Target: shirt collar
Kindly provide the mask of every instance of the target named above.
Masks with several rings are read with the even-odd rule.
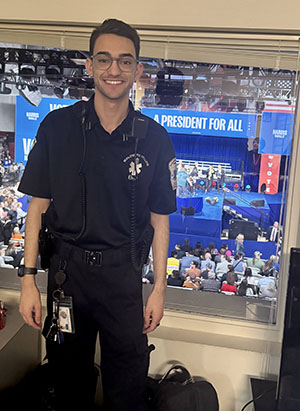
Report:
[[[128,113],[126,117],[123,121],[112,133],[112,135],[116,133],[119,134],[130,133],[132,125],[132,119],[135,112],[132,102],[129,99],[128,104]],[[94,107],[94,94],[89,100],[88,102],[89,106],[88,119],[89,120],[93,128],[96,124],[97,125],[101,124]]]

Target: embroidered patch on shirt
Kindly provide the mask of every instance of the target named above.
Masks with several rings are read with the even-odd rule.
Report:
[[[173,158],[169,163],[168,167],[169,167],[170,176],[170,180],[171,184],[173,190],[176,190],[177,186],[176,171],[176,158]]]

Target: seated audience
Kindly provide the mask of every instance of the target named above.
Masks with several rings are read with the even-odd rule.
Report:
[[[237,282],[238,282],[238,276],[235,272],[233,266],[234,265],[229,264],[227,268],[228,271],[222,275],[221,279],[220,280],[222,286],[223,282],[227,281],[227,277],[229,273],[233,273],[234,277],[234,281]]]
[[[221,287],[221,291],[230,292],[235,293],[236,295],[237,291],[237,287],[235,284],[235,275],[233,271],[230,271],[227,276],[226,278],[226,282],[223,283]]]
[[[184,244],[182,246],[181,244],[181,249],[185,252],[190,252],[194,249],[193,248],[190,244],[190,242],[189,238],[185,238],[184,240]]]
[[[239,286],[238,291],[238,295],[243,296],[250,296],[257,295],[257,287],[255,284],[254,278],[253,277],[251,268],[246,268],[243,280]]]
[[[205,260],[201,262],[201,269],[204,270],[205,270],[206,266],[207,263],[211,263],[213,270],[215,270],[215,263],[216,262],[212,261],[212,258],[210,252],[207,251],[204,256]]]
[[[201,270],[198,267],[198,262],[194,260],[190,265],[190,269],[186,271],[185,276],[184,274],[185,278],[186,278],[192,274],[193,274],[193,276],[200,278],[201,274]]]
[[[200,263],[200,259],[192,254],[192,252],[187,252],[187,255],[181,258],[180,263],[180,271],[182,275],[185,275],[186,271],[190,268],[191,263],[194,261],[197,261],[199,265]]]
[[[209,271],[208,274],[208,278],[206,279],[202,279],[200,286],[200,290],[204,291],[215,292],[219,292],[220,288],[220,281],[217,279],[216,278],[215,274],[213,271]],[[209,265],[208,263],[207,266]]]
[[[273,276],[273,261],[270,259],[268,259],[263,266],[261,272],[262,270],[262,275],[266,276],[268,274],[269,276]]]
[[[259,292],[258,293],[259,297],[266,298],[264,297],[273,298],[277,296],[277,292],[275,282],[273,278],[270,278],[268,273],[266,271],[266,274],[259,280],[257,285],[258,287]]]
[[[200,258],[203,253],[203,249],[201,244],[198,240],[195,245],[195,247],[193,251],[194,256],[198,257]]]
[[[246,268],[246,264],[243,260],[243,256],[239,253],[237,253],[234,258],[233,267],[235,272],[237,273],[244,274]]]
[[[215,256],[214,261],[216,264],[220,262],[221,262],[221,255],[225,255],[226,253],[226,249],[223,247],[222,246],[219,250],[219,253]]]
[[[182,287],[184,281],[179,271],[177,270],[173,270],[173,271],[169,277],[168,277],[167,281],[167,285],[172,286]]]
[[[186,288],[191,288],[197,290],[201,289],[200,288],[200,278],[195,275],[193,271],[192,271],[188,277],[186,279],[183,284],[183,287]]]
[[[21,241],[22,237],[22,234],[20,234],[19,227],[17,226],[13,228],[13,232],[11,236],[11,239],[20,239]],[[17,247],[18,245],[19,247],[20,243],[16,241],[15,244]]]
[[[227,273],[227,270],[229,263],[227,259],[227,256],[222,254],[220,257],[220,261],[216,266],[216,267],[215,271],[217,278],[221,278],[224,273]]]
[[[254,258],[247,258],[246,262],[247,266],[248,267],[252,268],[256,268],[260,270],[261,272],[263,265],[264,267],[264,263],[261,259],[261,255],[262,255],[259,251],[255,251],[253,257]]]
[[[209,278],[209,274],[212,273],[213,273],[215,277],[215,274],[212,268],[212,264],[207,262],[206,267],[204,271],[202,271],[201,276],[202,279],[207,279]]]
[[[177,252],[177,256],[176,258],[180,260],[180,259],[187,254],[184,253],[186,252],[181,249],[181,246],[178,242],[176,245],[175,243],[175,248],[176,249],[172,250]]]
[[[14,241],[10,240],[8,246],[5,250],[5,256],[9,256],[14,258],[14,260],[17,254],[15,243]]]
[[[226,257],[231,257],[232,254],[228,247],[228,245],[229,244],[225,243],[221,246],[226,249],[225,254],[228,256]]]
[[[175,250],[171,252],[171,258],[170,256],[167,260],[167,274],[170,275],[172,274],[173,270],[179,270],[180,263],[178,259],[177,258],[177,250],[176,252]]]

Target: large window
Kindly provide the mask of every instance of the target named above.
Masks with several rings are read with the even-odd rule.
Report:
[[[168,131],[176,152],[177,194],[177,210],[170,218],[170,242],[169,246],[167,308],[267,322],[275,322],[276,304],[280,298],[279,285],[283,275],[280,269],[289,165],[291,153],[295,108],[297,101],[297,48],[285,49],[285,42],[276,47],[262,40],[254,46],[244,42],[233,44],[223,41],[223,45],[194,43],[192,38],[184,43],[174,42],[155,49],[150,47],[145,36],[143,56],[141,62],[144,66],[144,73],[130,94],[135,106],[164,126]],[[73,103],[74,99],[89,98],[93,92],[93,82],[85,73],[84,62],[88,52],[3,44],[0,48],[1,60],[0,113],[1,119],[0,134],[2,145],[1,159],[4,167],[2,197],[10,196],[4,189],[14,186],[21,174],[19,166],[14,175],[5,162],[9,154],[11,163],[25,164],[38,125],[49,110]],[[144,270],[145,282],[151,281],[151,265]],[[11,205],[3,202],[0,211],[4,214]],[[234,272],[233,280],[226,277],[229,270]]]

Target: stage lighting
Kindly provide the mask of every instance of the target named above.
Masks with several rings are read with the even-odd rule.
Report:
[[[246,185],[245,190],[246,192],[250,192],[251,191],[251,187],[248,183],[248,185]]]
[[[239,186],[240,185],[236,184],[234,186],[234,191],[239,191]]]
[[[218,201],[218,197],[212,197],[214,198],[210,197],[206,197],[205,200],[208,204],[213,205],[215,205]]]
[[[200,189],[203,190],[205,189],[205,183],[202,179],[200,182]]]
[[[42,95],[40,91],[37,86],[33,85],[25,85],[27,86],[22,86],[19,89],[20,94],[31,104],[35,106],[38,106],[40,103],[42,99]]]
[[[214,180],[212,183],[212,188],[215,189],[216,189],[216,183]]]

